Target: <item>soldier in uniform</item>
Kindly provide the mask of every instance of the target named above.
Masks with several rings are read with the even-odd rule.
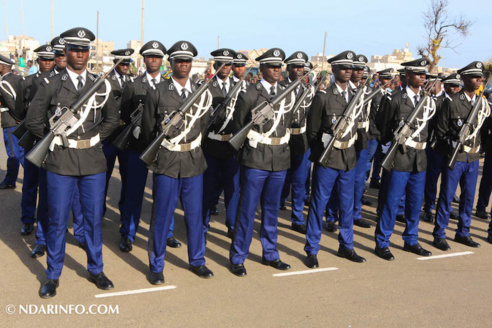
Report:
[[[492,193],[492,117],[488,117],[485,121],[481,130],[482,150],[485,152],[484,161],[480,183],[475,215],[480,218],[485,220],[489,218],[486,209],[488,207],[491,193]]]
[[[337,193],[340,204],[339,243],[338,256],[360,263],[367,261],[353,250],[353,217],[355,177],[357,158],[355,143],[357,137],[358,121],[355,116],[348,119],[353,120],[353,125],[350,131],[340,139],[335,141],[334,147],[322,163],[318,162],[336,125],[338,118],[342,117],[351,99],[354,95],[353,90],[348,84],[354,67],[353,62],[356,53],[349,51],[345,51],[327,60],[332,66],[334,82],[329,88],[320,92],[315,96],[308,116],[307,127],[307,136],[312,152],[310,160],[314,162],[311,203],[307,223],[306,244],[304,249],[307,254],[305,264],[310,268],[318,268],[317,254],[320,248],[319,244],[322,233],[322,224],[323,214],[332,193]]]
[[[42,286],[39,292],[40,297],[47,298],[55,296],[64,262],[67,224],[75,186],[79,187],[82,208],[88,265],[89,278],[99,289],[112,289],[114,284],[106,277],[103,271],[102,246],[102,218],[106,164],[100,141],[109,136],[118,125],[118,112],[113,98],[110,94],[110,84],[106,81],[105,85],[100,87],[92,104],[81,108],[75,114],[77,123],[64,132],[68,140],[68,147],[64,146],[61,136],[55,136],[43,165],[47,172],[48,203],[49,209],[49,227],[47,233],[47,280]],[[73,28],[61,34],[66,43],[67,68],[47,81],[43,81],[32,101],[26,119],[26,128],[37,137],[42,138],[45,133],[45,122],[66,107],[70,106],[95,83],[97,76],[87,72],[87,63],[89,59],[90,43],[96,38],[92,32],[84,28]]]
[[[207,268],[204,256],[205,252],[205,240],[203,231],[202,208],[203,174],[207,166],[201,147],[202,133],[207,127],[212,96],[207,89],[184,116],[184,125],[169,139],[164,139],[153,164],[149,168],[154,172],[153,201],[153,207],[149,237],[149,252],[150,268],[149,283],[154,284],[164,284],[163,270],[165,265],[166,243],[169,228],[174,217],[174,213],[179,199],[183,207],[188,239],[188,258],[191,271],[202,278],[213,278],[213,272]],[[149,92],[146,101],[142,119],[142,136],[145,144],[150,144],[161,130],[163,121],[168,115],[177,114],[186,99],[199,88],[189,77],[192,66],[192,60],[197,54],[196,48],[189,41],[178,41],[168,51],[173,74],[172,78],[157,84],[156,89]]]
[[[435,206],[437,191],[437,183],[443,169],[447,166],[447,162],[442,155],[442,149],[437,149],[438,146],[442,146],[442,144],[437,143],[436,136],[436,128],[437,122],[443,103],[446,98],[449,98],[461,90],[461,85],[460,74],[453,73],[442,80],[444,87],[444,92],[435,99],[436,107],[436,113],[429,123],[428,133],[429,137],[426,150],[427,159],[427,167],[423,209],[422,218],[424,221],[433,222],[434,220],[432,212]]]
[[[207,130],[204,138],[202,147],[207,161],[207,168],[204,174],[203,209],[202,207],[203,217],[204,233],[208,233],[210,217],[210,210],[223,190],[226,209],[226,217],[227,235],[232,238],[239,199],[240,192],[239,173],[239,164],[236,159],[234,150],[229,146],[228,141],[232,135],[233,129],[233,118],[236,100],[243,86],[231,97],[233,98],[226,109]],[[232,69],[232,65],[236,52],[231,49],[223,48],[215,50],[211,54],[215,59],[214,68],[215,70],[219,69],[222,64],[226,64],[217,73],[210,85],[209,89],[213,98],[212,107],[217,108],[235,85],[237,83],[244,83],[239,81],[235,82],[233,78],[229,76]]]
[[[19,140],[12,132],[21,120],[24,114],[24,98],[22,86],[22,77],[12,73],[12,67],[15,63],[4,56],[0,55],[0,101],[1,123],[3,131],[5,147],[8,156],[7,163],[7,170],[5,178],[0,184],[0,189],[15,189],[19,168],[20,164],[24,165],[23,161],[24,153],[24,149],[17,144]],[[32,227],[25,232],[32,231]]]
[[[262,263],[280,270],[288,270],[290,266],[280,260],[277,248],[277,239],[278,233],[277,226],[281,192],[287,171],[290,166],[289,133],[292,117],[291,109],[294,104],[295,95],[291,93],[274,108],[274,116],[261,126],[254,126],[248,134],[245,144],[241,149],[238,156],[241,167],[241,194],[236,219],[234,234],[230,252],[231,272],[236,275],[241,277],[247,274],[244,263],[249,253],[249,249],[253,236],[253,228],[256,210],[258,203],[261,198],[261,222],[260,239],[263,249]],[[260,64],[260,69],[263,79],[255,85],[250,85],[247,90],[239,95],[233,119],[237,131],[252,119],[252,110],[265,101],[270,102],[286,88],[278,83],[280,79],[282,62],[285,58],[285,52],[278,48],[271,48],[256,59]]]
[[[306,183],[311,165],[309,160],[310,152],[306,134],[306,122],[308,113],[314,94],[314,88],[309,84],[306,86],[300,85],[296,90],[296,102],[302,96],[304,92],[310,92],[297,111],[293,113],[293,118],[291,126],[291,136],[289,141],[291,166],[287,172],[280,203],[282,208],[291,188],[292,190],[292,196],[291,229],[302,234],[306,234],[306,226],[303,214],[304,204],[306,197]],[[284,61],[287,65],[288,77],[279,83],[286,87],[295,80],[303,78],[305,71],[305,65],[309,59],[306,53],[300,51],[296,51]]]
[[[478,98],[476,91],[480,88],[482,80],[483,63],[476,60],[458,71],[464,84],[463,89],[444,101],[437,120],[436,133],[438,142],[442,143],[441,149],[446,160],[449,160],[458,139],[458,135],[477,101],[482,101],[480,111],[471,123],[472,134],[467,139],[457,155],[455,168],[445,167],[442,172],[441,184],[438,205],[437,204],[435,227],[433,233],[434,238],[433,245],[439,249],[445,251],[450,249],[446,239],[446,229],[448,225],[452,202],[459,182],[461,193],[459,208],[459,219],[454,240],[459,243],[472,247],[480,247],[479,243],[475,242],[470,236],[471,214],[473,207],[476,186],[479,170],[479,153],[481,138],[479,131],[484,120],[488,115],[490,110],[485,99]]]
[[[428,121],[435,113],[435,105],[433,99],[427,97],[428,103],[424,104],[424,108],[419,114],[414,122],[409,122],[413,132],[410,138],[405,142],[406,153],[402,152],[400,147],[397,151],[392,168],[387,174],[386,194],[380,218],[375,232],[376,246],[375,251],[376,255],[386,260],[394,260],[394,256],[389,249],[389,241],[394,229],[398,207],[403,195],[406,196],[405,212],[406,222],[406,228],[403,234],[404,245],[403,250],[422,256],[431,256],[430,252],[421,247],[417,240],[419,219],[425,184],[425,172],[427,164],[425,149],[428,133]],[[425,82],[426,67],[429,61],[422,58],[413,61],[402,63],[405,68],[408,85],[401,91],[388,97],[381,110],[386,120],[380,124],[387,127],[381,136],[382,144],[393,140],[393,132],[398,129],[399,125],[407,119],[423,99],[422,88]]]
[[[232,70],[233,74],[232,79],[233,77],[234,82],[238,82],[242,77],[243,79],[246,70],[246,66],[247,60],[246,56],[241,53],[235,53],[232,65]]]
[[[107,138],[102,142],[103,146],[103,150],[106,157],[108,170],[107,169],[106,176],[105,199],[106,200],[107,196],[109,184],[117,157],[118,159],[121,182],[120,199],[118,203],[118,207],[120,212],[120,217],[123,217],[123,211],[125,200],[128,174],[128,170],[127,166],[128,162],[128,151],[121,151],[113,145],[113,142],[123,130],[124,126],[124,121],[120,119],[120,126]],[[120,49],[112,51],[111,54],[115,56],[114,60],[115,64],[120,59],[122,60],[110,74],[109,78],[113,95],[118,109],[120,110],[122,91],[127,83],[131,82],[131,79],[128,75],[129,68],[132,61],[131,56],[134,52],[134,49],[126,48],[128,49]],[[105,200],[104,205],[104,214],[106,211],[106,202]]]
[[[120,229],[121,239],[119,247],[122,252],[129,252],[132,250],[132,244],[136,237],[136,233],[139,225],[148,170],[144,162],[139,159],[140,155],[145,149],[145,145],[141,137],[141,126],[137,125],[130,138],[128,149],[128,172],[132,172],[128,176],[124,208],[123,209],[122,223]],[[130,124],[131,120],[131,115],[139,106],[145,104],[148,91],[164,81],[160,72],[163,58],[166,53],[166,48],[161,42],[153,40],[148,42],[141,48],[140,53],[143,56],[147,71],[132,82],[126,84],[121,96],[121,118],[126,124]],[[172,219],[167,238],[167,246],[174,248],[181,247],[181,243],[173,237],[174,223],[174,219]]]

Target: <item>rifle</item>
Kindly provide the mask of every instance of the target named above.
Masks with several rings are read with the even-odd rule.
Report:
[[[141,102],[136,109],[130,115],[131,121],[113,142],[113,145],[120,150],[123,151],[126,149],[129,143],[131,135],[136,127],[141,125],[142,116],[143,112],[143,106],[144,106]]]
[[[393,165],[398,148],[401,144],[403,154],[405,154],[407,150],[405,145],[406,141],[410,138],[413,131],[411,125],[422,111],[426,102],[430,101],[430,93],[428,90],[424,90],[424,96],[418,104],[406,119],[406,120],[401,122],[398,127],[394,134],[394,139],[382,163],[382,167],[388,171],[390,171]],[[435,80],[433,85],[428,89],[431,90],[437,80]]]
[[[273,100],[271,102],[265,101],[256,106],[252,111],[252,117],[251,121],[244,126],[233,135],[228,141],[228,142],[236,152],[241,148],[245,141],[249,132],[250,132],[254,125],[263,126],[267,122],[274,117],[274,112],[273,108],[276,106],[293,91],[298,87],[309,73],[308,71],[301,79],[298,79],[293,82],[281,93]]]
[[[383,92],[387,85],[388,85],[395,79],[393,78],[383,86],[378,87],[366,96],[365,96],[364,100],[364,104],[363,106],[365,107],[378,93]]]
[[[357,88],[357,92],[351,100],[344,112],[342,116],[338,121],[334,130],[333,131],[333,136],[330,135],[327,145],[324,149],[323,152],[318,160],[318,163],[322,164],[330,151],[332,150],[337,139],[341,139],[345,133],[347,128],[349,128],[349,119],[353,114],[361,98],[365,93],[364,89],[367,85],[369,80],[368,78],[363,85],[361,83]]]
[[[472,127],[472,123],[479,111],[480,106],[483,93],[483,89],[479,94],[470,114],[468,116],[466,121],[463,125],[458,135],[458,140],[456,145],[453,149],[451,157],[449,161],[448,166],[450,169],[454,169],[456,163],[456,159],[458,154],[463,147],[464,144],[471,132]]]
[[[224,120],[225,116],[226,110],[233,97],[237,94],[238,90],[241,88],[244,77],[248,74],[252,67],[250,67],[240,80],[235,84],[233,88],[231,88],[226,96],[220,104],[218,104],[211,114],[211,117],[208,126],[208,128]]]
[[[76,118],[75,113],[97,92],[111,72],[123,59],[119,59],[110,70],[97,79],[94,83],[85,93],[81,94],[75,102],[69,107],[57,108],[54,115],[49,120],[50,126],[50,130],[34,147],[26,156],[25,158],[38,167],[41,167],[48,153],[50,145],[56,136],[60,136],[64,147],[68,147],[68,138],[65,133],[68,129],[76,124],[80,120]]]
[[[140,157],[141,160],[148,165],[152,165],[156,159],[159,148],[164,140],[177,132],[184,126],[186,113],[190,110],[195,103],[209,87],[210,83],[224,65],[223,63],[220,68],[216,70],[215,74],[212,78],[205,82],[193,93],[188,97],[178,110],[166,116],[161,123],[162,131],[143,152]]]

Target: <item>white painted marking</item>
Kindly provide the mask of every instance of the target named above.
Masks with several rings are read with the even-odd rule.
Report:
[[[123,296],[128,295],[137,294],[167,290],[176,289],[177,287],[173,285],[169,286],[167,286],[152,288],[148,288],[135,290],[131,290],[119,292],[100,294],[95,295],[95,298],[102,298],[118,296]]]
[[[334,271],[339,269],[335,267],[331,267],[329,268],[323,268],[315,269],[300,271],[291,272],[285,273],[273,274],[273,277],[282,277],[296,275],[310,274],[315,273],[329,271]]]
[[[468,251],[467,252],[463,252],[455,253],[440,255],[426,257],[422,257],[416,259],[418,260],[429,260],[445,258],[461,256],[474,254],[474,252]]]

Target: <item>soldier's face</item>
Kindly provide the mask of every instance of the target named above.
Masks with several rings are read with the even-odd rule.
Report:
[[[41,72],[46,72],[52,69],[55,64],[55,61],[53,60],[39,60],[38,58],[38,62],[39,66]]]
[[[336,81],[337,81],[341,83],[347,83],[350,79],[352,75],[352,69],[346,68],[337,68],[333,71],[335,76]]]
[[[447,94],[452,95],[456,94],[457,93],[461,90],[461,87],[459,86],[446,86],[446,83],[445,86],[445,90]]]
[[[64,55],[55,55],[55,62],[56,66],[60,69],[64,69],[67,65],[66,56]]]
[[[232,69],[232,63],[227,63],[218,71],[217,75],[220,79],[224,80],[225,79],[229,76]],[[221,63],[215,63],[214,66],[215,69],[217,69],[223,64]]]
[[[160,70],[160,68],[162,64],[163,57],[159,56],[147,55],[146,57],[145,55],[144,61],[146,65],[147,71],[150,73],[154,73]]]
[[[352,82],[356,83],[361,81],[364,74],[364,70],[354,70],[352,71],[351,80]]]
[[[192,66],[192,62],[191,60],[179,59],[175,59],[171,61],[172,65],[173,76],[175,76],[178,78],[185,78],[189,76]]]
[[[128,63],[121,63],[116,66],[116,71],[121,75],[127,75],[129,70],[130,64]]]
[[[465,76],[467,75],[463,76],[463,81],[465,90],[470,91],[475,91],[479,89],[482,84],[482,77],[480,76]]]
[[[89,58],[89,49],[87,49],[68,48],[65,52],[67,60],[67,65],[73,69],[77,71],[79,71],[83,70],[87,67],[87,63]]]
[[[246,66],[233,66],[232,70],[235,77],[241,79],[243,77],[246,70]]]
[[[426,77],[426,74],[424,73],[420,73],[408,72],[406,73],[407,81],[408,85],[412,87],[417,88],[424,86]]]
[[[289,65],[288,66],[289,78],[293,81],[297,80],[302,78],[304,74],[304,65],[297,65],[291,64]]]
[[[392,79],[380,78],[381,84],[381,86],[385,86],[383,87],[387,88],[389,87],[389,83],[391,80]]]
[[[271,66],[267,64],[268,65],[261,65],[261,72],[264,80],[265,80],[270,83],[274,83],[278,81],[280,81],[282,71],[280,66]]]

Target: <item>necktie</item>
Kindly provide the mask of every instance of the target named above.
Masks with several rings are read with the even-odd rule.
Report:
[[[347,104],[347,100],[346,96],[347,92],[346,91],[342,91],[342,93],[341,93],[345,104]]]
[[[187,97],[186,93],[186,89],[183,88],[181,92],[181,96],[182,100],[185,100]]]
[[[121,83],[121,87],[123,88],[125,84],[125,78],[122,74],[120,77]]]
[[[224,82],[222,82],[222,92],[225,98],[227,96],[226,83]]]
[[[415,108],[417,106],[418,102],[418,95],[416,95],[414,96],[414,100]]]
[[[275,88],[276,87],[272,86],[270,88],[270,100],[273,100],[274,99],[276,94],[275,92]]]
[[[157,81],[154,77],[151,81],[154,87],[157,83]]]
[[[83,78],[82,76],[78,76],[77,78],[79,82],[78,81],[77,90],[81,90],[83,87],[84,86],[83,82]]]

